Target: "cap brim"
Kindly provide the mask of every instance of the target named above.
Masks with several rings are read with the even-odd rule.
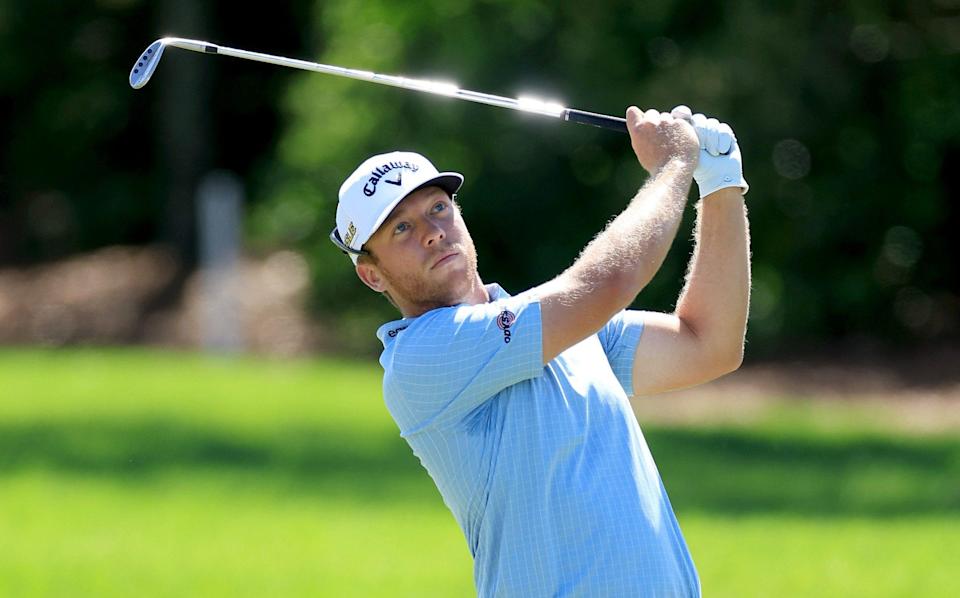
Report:
[[[457,192],[462,185],[464,179],[461,174],[452,172],[442,172],[435,177],[425,182],[413,189],[410,193],[429,186],[437,186],[445,190],[451,196]]]

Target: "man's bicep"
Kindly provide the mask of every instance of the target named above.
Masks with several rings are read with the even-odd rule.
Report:
[[[647,395],[696,385],[713,379],[719,375],[702,340],[677,315],[654,312],[643,312],[644,330],[635,350],[632,381],[634,395]]]
[[[599,331],[623,306],[619,305],[617,295],[597,290],[589,293],[577,288],[562,275],[528,292],[537,296],[541,307],[543,363],[547,364],[565,350]]]

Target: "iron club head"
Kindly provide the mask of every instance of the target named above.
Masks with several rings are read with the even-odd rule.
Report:
[[[166,47],[171,46],[202,53],[217,53],[220,47],[210,42],[173,37],[164,37],[150,44],[140,56],[130,72],[129,83],[134,89],[138,89],[147,84],[155,70]]]
[[[146,48],[132,68],[129,77],[129,83],[134,89],[138,89],[146,85],[156,68],[166,45],[165,38],[153,42]]]

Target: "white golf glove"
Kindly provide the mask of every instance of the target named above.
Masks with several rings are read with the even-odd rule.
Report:
[[[744,196],[750,188],[743,176],[741,155],[734,132],[729,125],[699,113],[693,114],[687,106],[681,105],[671,111],[672,117],[685,119],[694,126],[699,140],[701,149],[697,168],[693,174],[698,186],[701,199],[717,190],[729,187],[740,187]]]

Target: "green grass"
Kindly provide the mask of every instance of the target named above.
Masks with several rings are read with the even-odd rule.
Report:
[[[378,365],[328,360],[290,363],[249,359],[212,359],[194,355],[130,350],[46,351],[0,350],[0,596],[457,596],[473,594],[471,564],[464,539],[430,481],[399,436],[382,403]],[[854,415],[825,434],[814,413],[792,422],[788,411],[751,427],[644,427],[709,596],[960,596],[960,583],[952,573],[960,545],[960,440],[949,436],[919,437],[858,426]]]
[[[960,547],[960,519],[956,516],[906,516],[893,519],[878,519],[858,516],[824,517],[777,514],[737,516],[720,516],[707,513],[697,513],[681,518],[684,531],[700,573],[705,596],[774,597],[792,596],[813,597],[956,597],[960,588],[956,576],[956,556]]]

